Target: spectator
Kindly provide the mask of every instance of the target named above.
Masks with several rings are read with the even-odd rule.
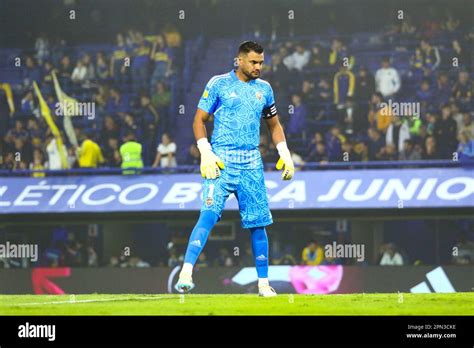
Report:
[[[99,265],[99,261],[97,253],[94,248],[93,245],[88,245],[86,249],[87,259],[87,266],[90,267],[98,267]]]
[[[382,256],[379,264],[382,266],[400,266],[404,265],[404,261],[402,255],[397,251],[395,246],[392,242],[382,247]]]
[[[37,38],[35,42],[36,58],[38,60],[39,64],[41,64],[50,57],[50,44],[48,39],[45,33],[41,33],[39,37]]]
[[[198,258],[196,265],[196,267],[201,268],[205,267],[209,267],[209,263],[207,259],[207,254],[206,256],[205,252],[201,252],[201,253]]]
[[[302,263],[303,265],[314,266],[320,265],[324,260],[324,253],[323,248],[319,246],[317,242],[315,240],[311,240],[307,246],[303,249],[301,259],[302,257]]]
[[[317,98],[315,90],[314,85],[310,80],[305,79],[302,84],[301,93],[301,97],[302,101],[308,108],[308,110],[311,110],[311,115],[314,108],[315,103],[317,102]]]
[[[297,94],[292,95],[293,112],[290,116],[287,129],[287,133],[290,137],[301,138],[303,133],[306,129],[307,108],[302,102],[301,95]]]
[[[450,98],[452,94],[452,87],[450,83],[448,74],[445,72],[440,72],[438,75],[435,96],[436,94],[436,100],[439,106],[446,103],[449,102]]]
[[[401,152],[404,147],[404,143],[406,139],[410,139],[410,130],[407,122],[403,122],[400,117],[393,117],[392,122],[388,128],[386,134],[386,145],[394,145],[397,153]]]
[[[437,47],[431,45],[431,44],[427,39],[423,39],[420,43],[420,47],[423,54],[423,64],[424,76],[428,76],[438,68],[441,62],[439,51]]]
[[[380,156],[380,152],[381,150],[385,145],[384,138],[383,138],[378,130],[374,128],[369,128],[368,131],[368,135],[369,139],[368,144],[368,156],[371,161],[375,160]]]
[[[372,95],[375,91],[375,80],[373,76],[366,68],[367,67],[362,66],[359,70],[356,80],[355,96],[358,101],[362,101],[364,102],[369,101]]]
[[[24,129],[24,125],[22,121],[18,120],[15,121],[15,126],[14,128],[9,130],[4,138],[5,142],[8,144],[13,145],[16,139],[25,142],[28,140],[29,136],[28,131]]]
[[[283,64],[290,70],[296,70],[300,72],[306,67],[309,62],[310,56],[310,52],[300,43],[296,45],[295,50],[292,54],[288,56],[283,59]]]
[[[29,169],[32,170],[37,171],[31,175],[34,177],[44,177],[45,173],[40,171],[45,169],[42,152],[36,149],[33,153],[33,161],[30,165]]]
[[[453,88],[453,95],[454,99],[462,105],[468,107],[471,100],[474,89],[473,83],[469,79],[469,73],[466,71],[461,71],[458,75],[458,80],[455,84]]]
[[[32,115],[36,113],[36,108],[35,106],[33,92],[31,91],[27,91],[25,95],[22,99],[21,102],[21,106],[20,110],[22,114],[28,115]]]
[[[437,150],[436,141],[434,137],[432,136],[427,136],[425,139],[424,146],[424,150],[422,156],[423,160],[434,160],[439,159],[439,155]]]
[[[150,57],[151,49],[149,43],[145,39],[141,32],[137,32],[133,48],[133,59],[131,69],[133,86],[133,90],[136,94],[142,89],[146,91],[148,90],[148,70],[150,61]]]
[[[130,104],[127,96],[123,95],[117,87],[112,87],[110,90],[110,94],[105,108],[106,112],[112,115],[112,116],[117,115],[124,119],[126,113],[130,111]]]
[[[341,162],[351,162],[360,161],[361,159],[360,155],[354,152],[353,146],[353,142],[349,140],[346,140],[342,145],[342,149],[341,158],[338,160]]]
[[[452,263],[456,265],[465,265],[474,264],[474,243],[467,239],[467,233],[461,233],[458,238],[458,242],[455,246],[456,253],[453,253]]]
[[[170,253],[167,263],[168,267],[173,268],[179,265],[180,263],[181,262],[179,257],[178,256],[176,249],[174,247],[172,248],[171,248],[169,253]]]
[[[306,153],[308,155],[313,151],[316,149],[316,144],[320,142],[324,142],[324,138],[322,134],[319,132],[315,132],[308,146]]]
[[[329,161],[338,161],[341,156],[342,149],[341,146],[347,139],[341,134],[341,129],[337,126],[332,126],[329,133],[327,134],[326,145],[327,153]]]
[[[150,56],[153,63],[154,63],[154,67],[151,79],[151,85],[154,86],[159,82],[170,76],[172,63],[171,54],[170,50],[166,47],[165,38],[161,35],[157,35],[152,47]]]
[[[399,154],[399,159],[403,161],[416,160],[421,160],[421,154],[415,146],[414,142],[410,139],[406,139],[404,142],[404,146],[402,151]]]
[[[360,157],[360,161],[368,161],[369,159],[369,151],[368,147],[367,142],[366,142],[359,140],[355,143],[354,150],[355,154]]]
[[[122,138],[126,136],[129,133],[133,133],[138,140],[142,137],[143,130],[142,132],[141,124],[137,122],[136,118],[131,115],[131,114],[127,113],[126,115],[125,113],[124,121],[122,126],[121,131]]]
[[[434,98],[435,97],[434,92],[431,87],[428,79],[423,79],[420,86],[417,88],[416,95],[417,99],[421,104],[421,110],[426,110],[429,106],[433,104]]]
[[[96,56],[96,75],[98,79],[102,81],[107,80],[110,76],[110,70],[108,60],[104,53],[105,52],[98,52]]]
[[[309,162],[313,162],[322,163],[322,164],[327,163],[329,159],[328,158],[325,144],[321,141],[320,141],[315,144],[315,145],[314,149],[310,152],[307,158],[308,163]]]
[[[310,66],[313,68],[320,68],[324,67],[328,65],[328,52],[319,44],[315,44],[312,49],[311,52]]]
[[[110,69],[110,75],[114,80],[118,84],[122,84],[126,82],[127,78],[127,68],[130,64],[127,64],[126,58],[129,59],[128,63],[130,63],[130,58],[123,35],[120,32],[116,37],[116,45],[113,50],[112,55]]]
[[[136,256],[134,256],[130,258],[129,263],[129,267],[134,268],[149,268],[150,266],[150,264]]]
[[[85,72],[83,80],[85,82],[82,84],[83,88],[88,88],[92,87],[92,83],[95,79],[96,77],[95,68],[92,62],[92,60],[90,54],[86,53],[82,56],[81,60],[85,69]]]
[[[458,129],[460,129],[459,132],[462,132],[467,131],[470,139],[474,139],[474,123],[473,118],[468,111],[465,111],[463,114],[463,121],[462,126]]]
[[[128,170],[124,170],[122,174],[136,174],[138,169],[143,168],[142,153],[142,145],[136,141],[135,135],[132,131],[126,134],[124,140],[124,144],[120,148],[120,153],[122,162],[121,167],[123,169],[130,169]]]
[[[388,103],[383,103],[384,100],[382,94],[377,92],[372,95],[371,102],[369,106],[368,121],[370,127],[375,127],[379,132],[385,133],[387,129],[391,123],[392,115],[392,111]]]
[[[84,64],[82,60],[78,60],[75,67],[72,72],[71,79],[74,83],[79,84],[83,84],[86,80],[87,72],[87,68]]]
[[[200,165],[200,154],[199,150],[196,145],[196,144],[193,143],[190,147],[189,149],[188,156],[186,163],[192,165]]]
[[[457,130],[457,126],[456,122],[452,118],[450,105],[445,104],[442,108],[442,117],[435,129],[435,136],[439,151],[442,159],[451,159],[456,149]]]
[[[61,85],[67,84],[72,77],[73,69],[70,58],[69,56],[63,56],[60,61],[60,65],[58,71],[58,78],[60,81]]]
[[[344,129],[344,133],[350,135],[354,134],[354,132],[358,132],[368,129],[368,124],[366,116],[366,113],[362,113],[357,106],[352,97],[347,97],[345,104],[341,106],[338,112],[337,118],[339,122],[338,123],[342,125]]]
[[[32,141],[32,142],[36,139],[42,140],[44,133],[40,128],[39,125],[38,120],[34,118],[29,118],[27,124],[27,132],[29,133],[29,137]]]
[[[452,58],[457,58],[457,64],[456,68],[470,69],[471,67],[471,56],[469,50],[465,50],[461,45],[460,41],[456,39],[452,41],[453,55],[453,56],[450,60],[450,62],[454,62]]]
[[[120,135],[120,131],[118,126],[111,115],[106,115],[104,118],[103,127],[100,138],[105,144],[109,142],[109,139],[113,138],[118,139]]]
[[[83,138],[82,145],[78,150],[79,162],[79,166],[82,168],[97,168],[99,164],[105,163],[102,153],[101,149],[97,143],[92,140],[90,135],[86,134]]]
[[[452,102],[449,104],[451,108],[451,113],[453,120],[456,121],[458,133],[460,130],[463,126],[463,112],[461,112],[460,105],[456,102]],[[467,109],[464,107],[462,107],[463,111]]]
[[[121,165],[122,161],[119,148],[119,143],[117,138],[114,138],[110,137],[107,141],[107,145],[105,146],[104,155],[105,162],[106,166],[113,167],[117,167]]]
[[[397,160],[398,156],[397,155],[397,150],[394,144],[388,144],[381,148],[380,152],[376,155],[376,159],[378,160],[385,161],[393,161]]]
[[[421,81],[424,76],[424,61],[423,54],[421,48],[417,48],[415,49],[415,53],[414,55],[410,57],[410,71],[409,75],[416,84],[420,81]]]
[[[332,103],[333,99],[333,92],[327,78],[322,78],[321,79],[318,84],[317,89],[317,100],[321,103]]]
[[[25,67],[23,71],[22,69],[22,80],[25,87],[28,87],[32,85],[33,81],[40,82],[42,79],[41,69],[37,66],[35,59],[28,55],[25,59]]]
[[[458,147],[457,149],[458,159],[461,161],[474,161],[474,141],[471,137],[470,139],[470,134],[467,130],[463,130],[465,131],[460,132],[458,137],[459,141]]]
[[[56,142],[56,138],[51,135],[49,135],[46,139],[46,151],[48,155],[48,162],[46,163],[46,167],[50,170],[58,170],[65,169],[62,162],[61,157],[61,153],[59,152],[58,143]],[[62,147],[65,155],[66,154],[67,154],[66,146],[63,143]]]
[[[153,169],[159,166],[163,168],[170,168],[178,166],[175,157],[177,149],[176,144],[171,140],[170,136],[166,133],[162,134],[162,139],[157,149],[157,154],[155,160],[153,164]]]
[[[275,90],[280,90],[284,88],[289,85],[291,79],[291,75],[286,65],[282,62],[282,58],[280,54],[276,53],[271,56],[271,64],[270,69],[268,73],[272,82],[274,86]]]
[[[163,82],[158,82],[155,87],[155,91],[151,97],[151,102],[153,106],[156,110],[158,114],[162,123],[162,127],[161,128],[166,130],[171,129],[171,125],[169,124],[168,109],[171,102],[171,93],[167,87]]]
[[[346,99],[352,97],[354,94],[355,82],[355,78],[354,74],[343,65],[341,65],[338,72],[334,76],[333,89],[334,87],[334,104],[339,106],[345,103]]]
[[[384,98],[393,97],[399,90],[401,86],[401,82],[400,77],[396,69],[390,66],[390,57],[385,57],[382,61],[382,68],[376,71],[375,77],[375,81],[376,91],[381,93]]]
[[[329,55],[329,64],[333,67],[340,66],[344,63],[344,59],[347,58],[347,63],[346,65],[349,70],[351,70],[355,63],[354,57],[348,52],[347,48],[340,39],[334,39],[331,45],[331,49]]]
[[[219,251],[219,255],[216,261],[216,265],[222,267],[232,267],[233,265],[233,261],[227,248],[220,248]]]

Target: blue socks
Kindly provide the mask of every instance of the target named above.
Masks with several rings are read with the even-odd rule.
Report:
[[[265,227],[257,227],[253,228],[250,228],[251,233],[252,249],[255,261],[258,278],[268,278],[268,240],[266,232]]]
[[[200,217],[193,230],[189,239],[188,245],[185,256],[184,263],[189,263],[193,265],[195,264],[198,258],[206,243],[211,230],[217,222],[219,218],[217,214],[209,210],[204,210],[206,211],[201,212]]]
[[[201,212],[200,217],[193,230],[190,237],[184,260],[184,264],[191,268],[196,262],[207,241],[209,235],[212,229],[219,219],[218,215],[211,211],[208,210]],[[258,278],[268,278],[268,240],[265,227],[255,227],[251,229],[250,227],[252,247]]]

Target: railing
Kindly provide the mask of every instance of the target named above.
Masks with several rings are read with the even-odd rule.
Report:
[[[129,168],[125,169],[105,167],[97,168],[81,168],[62,170],[0,170],[0,177],[22,177],[35,176],[39,177],[42,173],[46,176],[68,176],[91,175],[121,175],[125,172],[127,175],[132,174],[168,174],[191,173],[199,173],[199,165],[181,165],[174,168],[158,168],[146,167],[138,169]],[[408,168],[434,168],[463,167],[474,168],[474,161],[466,162],[447,160],[422,160],[418,161],[378,161],[356,162],[331,162],[325,163],[309,162],[302,165],[296,165],[297,170],[319,170],[338,169],[342,170],[361,169]],[[275,170],[275,164],[271,163],[265,163],[265,170]]]

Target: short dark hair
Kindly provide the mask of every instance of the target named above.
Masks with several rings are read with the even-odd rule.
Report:
[[[245,53],[243,54],[247,54],[252,51],[257,53],[260,54],[264,52],[264,50],[262,46],[256,42],[252,41],[245,41],[241,43],[238,50],[238,54]]]

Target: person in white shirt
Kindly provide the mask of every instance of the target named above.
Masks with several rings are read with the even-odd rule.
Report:
[[[382,61],[382,68],[378,69],[375,76],[375,83],[376,91],[381,93],[385,98],[392,96],[399,91],[401,86],[401,82],[400,77],[396,69],[390,66],[390,59],[386,56]]]
[[[46,167],[50,170],[57,170],[66,169],[62,167],[62,165],[61,158],[58,146],[55,138],[51,136],[49,138],[50,140],[46,148],[46,149],[48,156],[48,161],[46,165]],[[65,154],[67,154],[68,153],[65,145],[63,143],[63,149]]]
[[[404,148],[404,144],[405,140],[410,139],[410,130],[407,122],[403,122],[401,118],[396,116],[392,118],[392,122],[387,129],[386,136],[386,145],[393,145],[397,148],[397,152],[401,152]],[[398,142],[396,144],[395,142],[398,138]]]
[[[85,81],[86,76],[87,72],[87,68],[83,63],[81,60],[79,60],[76,65],[72,73],[72,74],[71,78],[73,82],[79,83]]]
[[[396,251],[395,245],[391,243],[389,243],[386,247],[385,251],[380,261],[380,265],[384,266],[388,265],[389,266],[399,266],[404,265],[403,257],[400,253]]]
[[[157,149],[157,154],[153,166],[154,168],[159,165],[164,168],[169,168],[177,166],[177,162],[175,157],[177,148],[176,143],[172,142],[170,137],[166,132],[162,136],[162,141],[159,145]]]
[[[294,53],[284,58],[283,63],[289,70],[293,70],[294,69],[300,71],[302,71],[305,66],[309,63],[310,57],[310,52],[303,47],[303,45],[299,44],[298,44]]]

